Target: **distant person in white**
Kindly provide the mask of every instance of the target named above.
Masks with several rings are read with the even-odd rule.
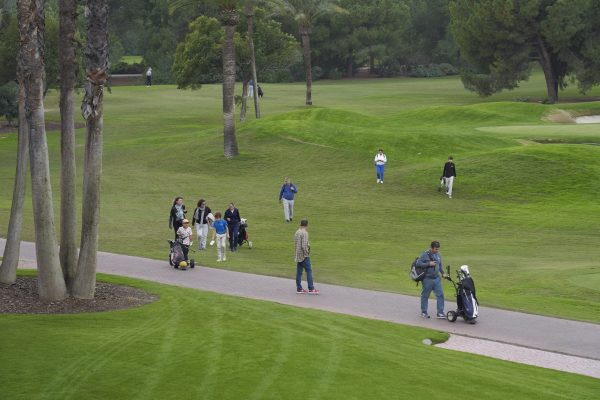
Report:
[[[254,85],[253,80],[251,80],[248,82],[247,97],[253,97],[254,89]]]
[[[149,67],[146,72],[146,85],[147,87],[152,86],[152,69],[153,68]]]
[[[376,168],[377,182],[378,183],[383,183],[384,179],[384,173],[385,165],[387,162],[387,158],[385,154],[384,153],[383,149],[379,149],[379,151],[375,156],[374,160]]]

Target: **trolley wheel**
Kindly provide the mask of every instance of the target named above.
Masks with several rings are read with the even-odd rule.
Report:
[[[252,241],[248,241],[248,245],[249,249],[252,249],[253,245],[252,247]]]
[[[448,311],[446,317],[449,322],[454,322],[457,320],[458,316],[457,312],[455,311]]]
[[[168,261],[170,266],[175,267],[173,268],[177,269],[177,265],[175,265],[172,261],[170,255]]]
[[[190,268],[195,268],[195,260],[193,259],[191,259],[189,264]]]

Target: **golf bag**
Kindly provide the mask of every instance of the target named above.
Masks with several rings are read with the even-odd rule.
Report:
[[[448,279],[453,283],[456,292],[457,308],[455,311],[449,311],[447,314],[448,321],[453,322],[460,316],[467,322],[474,324],[479,313],[478,306],[479,304],[476,295],[476,291],[473,279],[470,276],[468,266],[464,265],[457,271],[457,282],[453,281],[450,277],[450,271],[448,266]]]
[[[170,245],[169,260],[169,264],[175,268],[183,269],[183,270],[187,269],[188,264],[192,268],[196,267],[194,259],[187,261],[184,254],[183,245],[180,241],[176,240],[168,240]],[[185,266],[181,263],[185,263]]]
[[[240,247],[245,243],[247,243],[249,249],[252,249],[252,241],[249,240],[247,229],[248,225],[247,220],[248,219],[242,218],[239,225],[238,235],[237,239],[238,247]]]

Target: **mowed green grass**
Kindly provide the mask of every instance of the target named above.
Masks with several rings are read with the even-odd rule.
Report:
[[[428,337],[435,343],[445,340],[448,334],[424,329],[265,302],[244,299],[117,277],[99,276],[101,280],[138,287],[159,295],[161,300],[141,308],[107,313],[68,315],[0,315],[1,341],[0,382],[3,398],[14,400],[55,399],[272,399],[383,399],[405,398],[421,399],[474,398],[497,399],[594,399],[600,389],[600,380],[588,377],[528,366],[423,345],[421,341]]]
[[[406,277],[409,264],[433,239],[441,241],[444,262],[455,268],[465,263],[471,266],[481,304],[596,322],[600,322],[600,288],[587,282],[597,282],[600,275],[600,202],[600,147],[581,143],[600,143],[600,129],[595,126],[551,123],[544,117],[561,108],[575,113],[600,114],[600,102],[582,102],[574,87],[563,93],[563,99],[577,102],[548,106],[533,102],[514,102],[518,98],[544,98],[544,83],[539,73],[517,90],[483,99],[464,90],[458,78],[424,79],[389,79],[315,82],[313,107],[305,108],[303,84],[263,84],[262,119],[254,121],[250,107],[247,123],[236,125],[241,155],[233,160],[224,160],[220,85],[206,85],[198,91],[180,91],[171,86],[115,87],[105,98],[105,128],[101,210],[100,249],[167,260],[168,214],[174,196],[183,195],[191,214],[198,198],[205,198],[213,211],[223,211],[232,200],[249,221],[249,233],[255,248],[229,256],[226,264],[216,264],[215,249],[192,255],[203,265],[290,278],[294,276],[293,235],[300,217],[309,218],[315,281],[418,295],[419,289]],[[16,142],[13,134],[0,140],[0,226],[8,227]],[[285,175],[291,176],[298,186],[294,224],[285,224],[277,196]],[[452,201],[436,191],[442,167],[449,153],[455,157],[458,175]],[[49,139],[58,225],[59,134],[51,131]],[[384,147],[389,159],[384,185],[376,185],[372,158],[378,148]],[[58,120],[57,93],[51,92],[47,98],[48,119]],[[26,206],[24,239],[34,240],[29,201]],[[83,152],[83,130],[79,130],[79,158]],[[562,144],[538,144],[549,139]]]

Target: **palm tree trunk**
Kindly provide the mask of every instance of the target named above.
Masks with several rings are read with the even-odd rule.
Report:
[[[225,36],[223,46],[223,106],[224,128],[224,157],[229,158],[236,157],[239,153],[235,132],[234,109],[235,77],[236,68],[235,63],[235,52],[234,41],[235,25],[224,24]]]
[[[60,300],[66,297],[66,287],[58,256],[58,246],[56,241],[49,167],[48,149],[45,129],[43,95],[45,78],[44,61],[44,34],[45,28],[43,0],[23,0],[18,3],[18,17],[20,33],[21,57],[18,61],[20,70],[24,71],[25,101],[26,113],[29,125],[30,160],[32,188],[32,197],[36,242],[36,253],[38,269],[38,285],[40,298],[46,301]]]
[[[247,30],[248,42],[250,52],[251,64],[251,68],[253,87],[253,95],[255,110],[255,117],[260,120],[260,109],[258,93],[257,86],[258,85],[256,67],[255,54],[255,50],[253,38],[253,27],[254,9],[252,3],[247,3],[245,7],[245,11],[247,18],[247,22],[248,26]]]
[[[70,290],[76,273],[77,263],[76,228],[76,194],[75,132],[74,117],[74,89],[77,70],[75,32],[76,32],[77,0],[60,0],[60,28],[59,32],[60,38],[59,55],[61,64],[60,83],[61,143],[61,216],[60,259],[64,277]]]
[[[77,271],[71,292],[74,297],[81,298],[93,298],[95,291],[97,260],[98,234],[100,193],[100,185],[102,170],[103,99],[103,92],[108,76],[108,7],[107,0],[87,0],[87,10],[88,28],[86,56],[87,56],[85,95],[82,104],[82,113],[87,125],[87,135],[84,160],[83,200],[81,242]]]
[[[311,57],[310,40],[309,33],[307,29],[301,28],[300,31],[301,40],[303,51],[304,65],[305,69],[306,81],[306,105],[312,105],[312,74]]]
[[[29,153],[28,125],[25,112],[25,94],[22,75],[19,71],[19,85],[18,104],[19,114],[18,143],[17,162],[10,218],[9,221],[7,237],[2,261],[0,265],[0,282],[10,284],[16,282],[16,271],[18,266],[23,215],[23,206],[25,194],[27,167],[29,160]]]

